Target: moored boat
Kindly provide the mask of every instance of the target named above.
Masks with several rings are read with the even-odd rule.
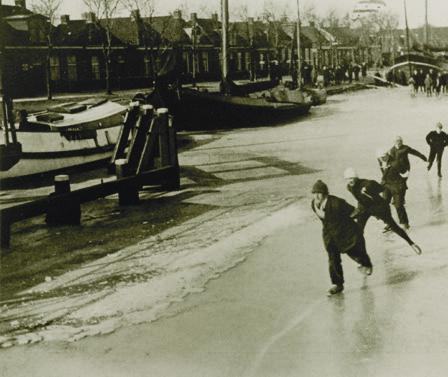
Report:
[[[16,126],[17,141],[21,144],[21,152],[17,162],[0,171],[0,185],[4,186],[14,180],[37,177],[70,168],[78,167],[110,158],[113,149],[118,137],[126,107],[117,103],[102,99],[97,98],[77,103],[68,103],[51,108],[47,111],[28,116],[23,116],[20,122]],[[5,130],[0,131],[0,144],[6,145]]]

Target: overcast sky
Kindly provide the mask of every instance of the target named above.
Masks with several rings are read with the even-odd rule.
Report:
[[[205,11],[207,13],[214,11],[218,11],[220,2],[219,0],[153,0],[155,4],[156,14],[166,14],[179,7],[188,10],[188,13]],[[255,16],[261,13],[263,8],[263,3],[267,1],[274,4],[277,9],[282,9],[286,7],[291,15],[295,14],[296,0],[229,0],[230,14],[243,5],[247,5],[249,12],[249,16]],[[300,0],[301,6],[313,4],[317,13],[323,17],[330,9],[335,9],[342,15],[353,8],[355,0]],[[429,0],[429,19],[431,24],[442,26],[448,26],[448,0]],[[411,27],[423,25],[424,20],[424,6],[425,0],[407,0],[409,23]],[[82,0],[61,0],[63,1],[60,11],[61,14],[69,14],[72,19],[80,18],[82,13],[87,10]],[[403,0],[385,0],[389,9],[400,17],[400,23],[404,25]],[[3,0],[3,4],[14,4],[14,0]],[[31,4],[38,0],[27,0],[27,5]]]

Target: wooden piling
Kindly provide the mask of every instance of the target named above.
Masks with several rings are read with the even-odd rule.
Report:
[[[134,205],[139,204],[139,186],[137,182],[131,182],[128,184],[123,186],[118,190],[119,200],[119,205],[121,206]],[[119,159],[115,161],[117,179],[125,178],[131,175],[129,171],[129,166],[126,159]]]
[[[53,226],[64,225],[80,225],[81,219],[81,212],[80,203],[78,199],[75,197],[70,200],[64,200],[61,206],[50,206],[47,208],[46,219],[46,223]],[[67,175],[57,175],[54,179],[54,193],[50,193],[50,197],[65,195],[71,192],[69,176]]]
[[[159,143],[160,163],[161,167],[169,166],[170,164],[169,136],[168,135],[168,108],[158,108],[157,111],[157,115],[160,120],[159,127]]]

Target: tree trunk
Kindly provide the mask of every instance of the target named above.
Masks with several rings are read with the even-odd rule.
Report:
[[[51,53],[52,49],[51,46],[48,46],[48,51],[46,59],[46,83],[47,95],[47,99],[50,100],[53,98],[52,88],[51,75],[51,69],[50,65],[51,57]]]
[[[105,71],[106,89],[106,93],[107,95],[111,95],[112,94],[111,87],[111,73],[110,69],[111,65],[110,54],[111,54],[110,47],[108,46],[105,52]]]

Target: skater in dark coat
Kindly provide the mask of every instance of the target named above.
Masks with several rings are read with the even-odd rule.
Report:
[[[347,181],[347,188],[358,201],[357,216],[356,214],[357,221],[362,230],[364,229],[369,218],[373,216],[382,221],[395,233],[405,240],[411,247],[416,254],[421,254],[421,249],[395,221],[392,216],[389,204],[381,195],[385,189],[381,184],[373,180],[364,179],[360,179],[354,169],[350,168],[347,168],[344,173],[344,177]]]
[[[387,203],[392,203],[396,210],[399,220],[400,225],[405,229],[409,229],[409,221],[405,205],[405,196],[407,188],[406,178],[401,175],[396,162],[391,162],[390,157],[387,151],[385,151],[379,154],[378,159],[382,173],[382,181],[381,183],[384,187],[383,196]],[[388,226],[384,229],[387,231],[392,230]]]
[[[319,180],[313,185],[312,192],[314,197],[311,204],[312,209],[322,222],[323,226],[323,240],[329,259],[329,268],[330,278],[333,285],[328,292],[329,296],[343,291],[344,287],[344,279],[341,258],[341,254],[345,253],[352,259],[359,264],[360,271],[366,275],[371,275],[372,271],[372,263],[367,253],[363,233],[352,217],[356,209],[342,199],[335,196],[329,195],[328,186],[323,182]]]
[[[442,178],[441,170],[442,158],[444,149],[448,144],[448,135],[442,131],[443,125],[439,121],[436,126],[436,130],[429,132],[426,137],[426,141],[430,147],[430,151],[428,159],[428,165],[427,169],[430,170],[433,164],[435,158],[437,158],[438,176]]]
[[[396,161],[401,173],[406,173],[410,171],[410,166],[409,155],[413,155],[418,157],[424,161],[427,161],[427,158],[423,154],[407,145],[403,144],[403,140],[401,136],[396,136],[395,143],[388,153],[390,154],[391,162]]]

